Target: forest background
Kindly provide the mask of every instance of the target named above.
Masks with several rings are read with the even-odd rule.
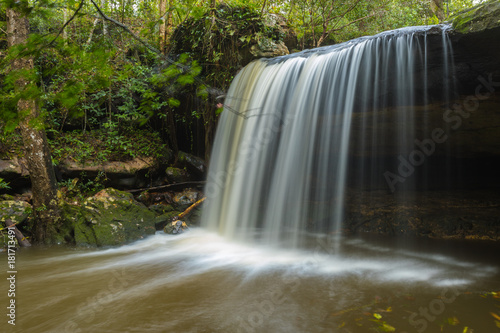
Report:
[[[250,60],[240,52],[267,39],[277,42],[287,39],[294,41],[290,52],[343,42],[358,37],[407,26],[436,24],[445,21],[455,13],[478,3],[472,0],[373,0],[337,1],[333,0],[247,1],[99,0],[3,0],[0,4],[0,159],[26,158],[31,177],[34,209],[39,222],[34,233],[35,240],[46,239],[50,224],[58,220],[57,188],[74,184],[72,179],[57,179],[52,168],[69,159],[81,163],[101,164],[110,161],[125,161],[137,158],[153,158],[159,164],[177,164],[179,150],[208,160],[218,118],[224,103],[224,96],[234,76]],[[99,173],[98,177],[79,183],[81,193],[91,195],[104,187],[107,175]],[[9,190],[11,185],[0,177],[0,189]]]

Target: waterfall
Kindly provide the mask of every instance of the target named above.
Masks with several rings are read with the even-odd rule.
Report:
[[[236,76],[229,89],[218,127],[205,191],[208,200],[203,214],[203,225],[231,239],[284,245],[294,247],[301,245],[304,233],[317,232],[340,236],[345,215],[346,195],[351,188],[359,189],[385,182],[384,171],[387,167],[386,159],[376,158],[381,155],[380,146],[390,147],[394,156],[410,152],[414,148],[416,112],[426,113],[425,106],[428,102],[429,61],[445,63],[443,76],[451,75],[448,60],[451,56],[446,26],[423,26],[396,30],[335,45],[272,59],[262,59],[249,64]],[[430,35],[442,38],[442,59],[427,59],[428,39]],[[390,115],[396,109],[395,126],[390,130],[378,128],[377,124]],[[353,125],[361,136],[353,138]],[[352,156],[369,156],[352,162]],[[416,181],[408,178],[403,185],[407,186]]]

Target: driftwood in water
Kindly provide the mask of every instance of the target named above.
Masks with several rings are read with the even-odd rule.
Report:
[[[11,229],[13,228],[15,236],[20,246],[24,247],[28,247],[31,246],[30,242],[24,236],[17,228],[16,225],[12,220],[8,219],[5,222],[7,228]]]

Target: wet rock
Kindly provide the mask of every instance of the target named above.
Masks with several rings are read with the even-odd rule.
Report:
[[[91,245],[104,246],[119,245],[142,238],[155,233],[155,213],[151,211],[144,205],[134,200],[133,196],[129,193],[124,192],[108,188],[87,199],[83,204],[80,211],[80,215],[75,224],[75,242],[79,245]]]
[[[170,234],[180,234],[188,230],[189,230],[189,228],[186,222],[178,220],[176,221],[174,221],[165,226],[164,231],[165,233]]]
[[[166,170],[166,174],[167,180],[171,183],[178,183],[185,182],[191,180],[191,176],[190,175],[186,170],[178,168],[172,167],[168,167]]]

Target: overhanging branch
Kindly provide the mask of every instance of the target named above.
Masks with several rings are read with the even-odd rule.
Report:
[[[159,55],[161,52],[157,49],[142,39],[138,36],[125,25],[107,16],[95,2],[94,0],[90,0],[103,19],[109,21],[118,26],[128,33],[135,39],[142,44],[151,51]]]
[[[83,6],[85,0],[82,0],[79,5],[79,6],[75,11],[71,18],[66,22],[65,23],[54,38],[48,45],[50,47],[61,34],[69,23],[71,23]]]

